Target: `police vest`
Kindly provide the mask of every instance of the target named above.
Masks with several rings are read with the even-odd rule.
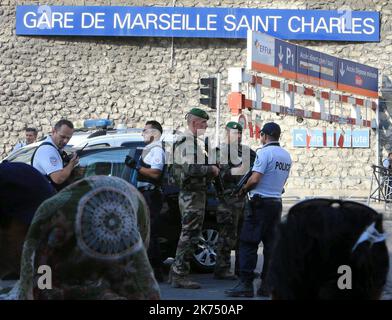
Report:
[[[56,147],[52,144],[48,142],[43,142],[42,144],[37,147],[32,156],[31,161],[31,166],[33,166],[33,164],[34,158],[36,153],[40,147],[46,145],[51,146],[56,149],[56,150],[59,154],[61,159],[62,159],[63,168],[67,165],[70,159],[66,152],[65,151],[61,151]],[[60,184],[55,183],[51,178],[50,176],[46,174],[45,176],[57,191],[59,191],[64,188],[70,183],[66,181]]]
[[[164,165],[164,167],[160,176],[159,179],[153,179],[144,175],[139,172],[138,173],[137,181],[149,183],[157,187],[158,187],[162,186],[163,182],[163,178],[165,170],[165,166],[167,165]],[[143,161],[142,156],[143,155],[141,155],[138,161],[138,165],[141,167],[150,169],[151,167],[152,166]],[[157,146],[152,147],[150,151],[155,148],[160,148],[164,151],[163,147],[157,145]]]

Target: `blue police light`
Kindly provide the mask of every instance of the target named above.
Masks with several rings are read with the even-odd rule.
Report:
[[[87,119],[89,120],[85,120],[83,125],[85,129],[86,128],[90,129],[91,128],[106,128],[113,127],[113,120],[105,119]]]

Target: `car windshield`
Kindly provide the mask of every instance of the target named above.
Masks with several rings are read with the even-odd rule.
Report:
[[[24,148],[20,149],[9,155],[6,159],[7,161],[14,162],[22,162],[30,165],[31,163],[31,158],[33,154],[37,147],[37,146],[29,148]]]
[[[132,172],[124,165],[125,157],[128,155],[135,157],[138,149],[135,145],[131,147],[124,147],[105,149],[94,149],[85,151],[80,158],[78,167],[74,169],[72,180],[74,181],[86,177],[96,175],[105,175],[121,177],[130,182]]]

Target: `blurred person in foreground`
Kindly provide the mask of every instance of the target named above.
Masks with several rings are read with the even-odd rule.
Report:
[[[20,261],[24,240],[32,220],[37,209],[41,203],[55,194],[55,190],[48,181],[33,167],[24,163],[10,162],[2,162],[0,165],[0,279],[7,280],[17,280],[19,277]]]
[[[281,223],[279,227],[268,279],[273,299],[373,299],[379,299],[386,281],[389,267],[389,258],[382,226],[382,215],[362,204],[350,201],[346,201],[323,199],[312,199],[303,201],[295,205],[290,209],[286,219]]]
[[[119,300],[160,299],[160,292],[145,250],[148,246],[149,234],[149,214],[147,204],[137,189],[120,178],[103,176],[93,176],[74,183],[43,203],[37,211],[27,235],[22,256],[20,282],[18,288],[14,288],[14,296],[18,299],[59,300]],[[39,268],[50,269],[46,273]],[[50,288],[41,285],[51,283]],[[48,277],[45,282],[43,276]]]

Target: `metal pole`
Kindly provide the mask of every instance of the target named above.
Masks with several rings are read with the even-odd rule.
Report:
[[[221,85],[221,76],[219,72],[217,75],[217,83],[216,102],[216,126],[215,139],[216,147],[219,147],[220,143],[220,137],[219,133],[220,129],[220,105]]]
[[[379,101],[377,98],[376,105],[377,103],[376,108],[376,165],[379,166],[380,156],[380,141],[379,125],[380,127],[379,120]]]

